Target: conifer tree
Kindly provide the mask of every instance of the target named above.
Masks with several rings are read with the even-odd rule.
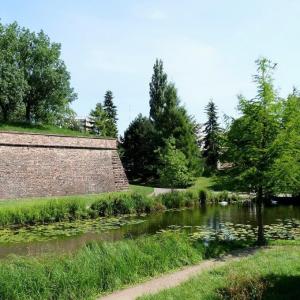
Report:
[[[218,122],[217,107],[211,99],[206,107],[206,112],[208,120],[205,124],[205,128],[204,131],[205,135],[204,140],[204,147],[203,156],[205,159],[206,166],[208,170],[213,171],[217,169],[217,164],[219,159],[220,149],[220,127]]]
[[[117,137],[118,133],[117,126],[117,109],[113,102],[113,96],[112,91],[108,90],[105,94],[103,108],[107,115],[108,119],[106,123],[106,128],[107,136],[113,137]]]

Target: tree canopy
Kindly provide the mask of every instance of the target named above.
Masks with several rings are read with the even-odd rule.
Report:
[[[278,151],[274,146],[281,128],[281,111],[282,104],[273,86],[272,73],[276,65],[264,58],[257,61],[258,73],[254,78],[257,88],[257,95],[252,99],[248,100],[240,95],[238,108],[241,116],[233,121],[230,127],[227,137],[227,148],[226,159],[234,164],[233,171],[236,176],[237,183],[240,187],[250,191],[256,192],[258,198],[267,197],[272,191],[273,174],[271,171],[274,164],[279,155]]]
[[[105,94],[103,103],[97,103],[95,109],[90,111],[90,118],[93,122],[93,132],[98,135],[108,137],[117,137],[118,132],[117,127],[117,109],[113,102],[113,93],[108,90]]]
[[[47,35],[42,31],[38,33],[32,32],[28,29],[19,27],[16,22],[5,26],[0,24],[0,43],[1,51],[0,60],[1,84],[0,95],[2,119],[5,121],[11,120],[16,121],[24,121],[37,123],[41,122],[51,124],[55,124],[61,120],[70,110],[69,104],[77,97],[70,85],[70,75],[64,63],[61,58],[61,46],[57,43],[52,43]]]

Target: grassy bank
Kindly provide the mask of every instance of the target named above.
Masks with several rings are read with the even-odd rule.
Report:
[[[96,195],[76,196],[72,196],[56,198],[40,199],[2,202],[0,206],[0,226],[19,225],[29,225],[51,223],[65,221],[70,221],[107,216],[114,216],[128,214],[136,214],[149,213],[167,209],[191,207],[198,206],[200,202],[205,202],[216,203],[223,200],[230,202],[238,202],[238,196],[226,192],[220,193],[214,193],[196,189],[164,194],[155,197],[148,194],[151,190],[151,188],[132,186],[130,191],[126,192],[119,192]]]
[[[0,123],[0,131],[9,131],[26,132],[30,133],[51,134],[64,135],[71,136],[75,136],[94,137],[98,137],[87,132],[77,131],[65,128],[60,128],[55,126],[47,125],[38,125],[26,123],[18,122],[20,123]]]
[[[138,298],[141,300],[178,300],[184,299],[194,300],[209,300],[214,299],[227,300],[251,300],[255,299],[276,300],[285,300],[300,299],[300,291],[299,287],[300,277],[300,242],[296,241],[287,243],[280,240],[281,246],[275,246],[267,250],[262,250],[253,256],[238,262],[228,264],[224,267],[216,269],[212,271],[204,273],[175,288],[169,289],[155,295]]]
[[[73,255],[54,257],[28,258],[13,257],[0,262],[0,299],[89,299],[98,294],[114,290],[146,279],[153,276],[187,265],[196,263],[209,256],[216,255],[240,246],[236,244],[213,244],[209,247],[205,247],[201,241],[192,241],[185,233],[173,233],[167,232],[148,237],[142,237],[135,240],[129,240],[111,243],[90,244]]]

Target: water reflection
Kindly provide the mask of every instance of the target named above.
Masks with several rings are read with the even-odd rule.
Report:
[[[113,229],[103,232],[95,232],[91,231],[86,233],[71,237],[60,237],[56,239],[47,241],[39,242],[18,243],[0,246],[0,259],[12,254],[21,255],[39,255],[45,253],[58,253],[58,254],[75,251],[83,246],[87,243],[93,241],[114,241],[130,237],[136,237],[145,234],[152,234],[171,225],[186,226],[195,226],[206,225],[213,229],[220,229],[220,223],[231,222],[235,224],[248,224],[256,227],[256,215],[255,206],[244,207],[234,206],[202,206],[196,209],[188,209],[178,211],[174,210],[137,218],[145,220],[143,223],[125,225],[119,228]],[[264,221],[265,224],[272,224],[278,222],[279,219],[292,218],[300,220],[300,206],[281,206],[265,207],[263,211]]]

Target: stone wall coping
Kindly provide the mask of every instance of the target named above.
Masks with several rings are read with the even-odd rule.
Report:
[[[66,148],[89,149],[117,150],[117,139],[112,139],[81,137],[62,135],[51,134],[29,133],[21,133],[14,131],[0,131],[0,145],[3,146],[28,147],[59,148]]]
[[[30,135],[49,136],[59,137],[76,138],[90,139],[109,140],[117,140],[116,138],[106,137],[88,136],[78,136],[58,134],[44,133],[29,132],[17,131],[9,131],[1,130],[0,128],[0,133],[10,134],[25,135]]]

